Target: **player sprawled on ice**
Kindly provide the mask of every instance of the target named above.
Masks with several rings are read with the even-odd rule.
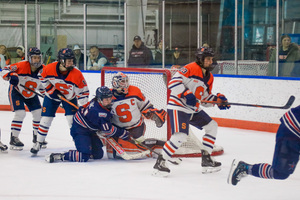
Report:
[[[36,138],[37,132],[41,117],[41,104],[37,95],[33,92],[26,89],[25,87],[29,88],[34,91],[38,91],[44,94],[44,91],[40,80],[38,77],[38,73],[43,69],[41,52],[37,47],[33,47],[28,49],[28,61],[21,61],[17,63],[7,66],[3,70],[3,79],[9,81],[10,85],[9,84],[8,95],[12,111],[14,112],[14,116],[11,124],[11,128],[10,149],[15,150],[22,150],[24,145],[20,140],[19,137],[22,126],[22,124],[26,114],[24,105],[27,106],[32,115],[33,121],[32,123],[33,127],[33,142],[36,142]],[[46,145],[45,141],[42,145]]]
[[[70,133],[73,138],[77,150],[71,150],[65,153],[53,153],[47,156],[46,157],[46,161],[51,163],[57,161],[62,161],[66,160],[74,162],[87,162],[90,158],[97,159],[101,159],[103,156],[103,144],[97,134],[101,137],[109,137],[120,138],[123,140],[128,140],[128,132],[124,129],[113,126],[111,122],[112,116],[111,111],[112,97],[112,93],[110,89],[105,86],[97,88],[95,98],[93,99],[85,105],[79,108],[74,117],[73,122]]]
[[[211,94],[213,83],[213,75],[209,72],[213,69],[212,62],[213,64],[214,51],[210,48],[202,47],[196,51],[196,61],[189,64],[180,69],[173,77],[167,87],[172,91],[168,102],[167,109],[171,125],[172,132],[172,136],[165,144],[163,148],[162,155],[158,157],[155,165],[153,175],[158,176],[166,176],[171,172],[167,164],[166,160],[169,160],[176,151],[187,139],[189,132],[189,125],[192,125],[197,128],[205,130],[205,134],[203,137],[203,147],[201,151],[202,155],[202,173],[207,173],[219,171],[221,168],[221,163],[214,160],[211,156],[216,138],[218,125],[209,115],[200,108],[200,104],[206,107],[214,106],[211,104],[198,103],[202,100],[215,101],[221,103],[227,101],[226,97],[219,93],[216,95]],[[229,109],[230,105],[219,104],[219,109]]]
[[[145,140],[144,136],[146,128],[143,115],[148,119],[150,119],[154,121],[157,127],[162,127],[165,122],[166,116],[166,111],[162,109],[159,110],[153,107],[149,100],[143,94],[139,88],[135,86],[129,84],[128,78],[123,72],[119,72],[112,78],[112,82],[113,90],[112,88],[114,102],[112,106],[113,119],[112,120],[113,124],[119,127],[124,128],[129,131],[131,137],[133,138],[143,145],[147,146],[153,150],[156,149],[161,149],[165,142],[160,140],[154,139],[147,139]],[[134,144],[130,142],[118,139],[118,143],[122,146],[127,153],[139,153],[148,149],[138,144]],[[114,158],[119,157],[109,144],[107,146],[107,151],[109,158]]]
[[[288,178],[294,171],[299,160],[300,150],[300,106],[297,106],[284,114],[280,119],[281,123],[277,131],[276,138],[275,150],[274,151],[272,165],[267,163],[249,164],[242,161],[233,160],[229,175],[227,180],[229,184],[235,185],[244,177],[250,175],[261,178],[268,179],[278,179],[283,180]]]
[[[77,102],[81,105],[88,103],[89,90],[83,75],[80,70],[74,67],[74,63],[76,63],[74,54],[72,50],[67,48],[63,49],[59,50],[57,58],[58,58],[58,61],[51,63],[44,67],[43,71],[39,75],[42,83],[46,91],[43,103],[42,116],[38,130],[37,141],[31,149],[31,153],[37,154],[41,147],[47,135],[52,122],[55,116],[55,114],[60,104],[62,103],[69,126],[71,127],[73,115],[76,113],[77,109],[68,103],[61,100],[61,96],[77,106]]]

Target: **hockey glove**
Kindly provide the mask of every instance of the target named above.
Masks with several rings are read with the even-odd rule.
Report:
[[[228,104],[224,104],[227,102],[228,102],[226,97],[225,96],[225,95],[218,93],[217,92],[217,97],[216,101],[219,103],[223,103],[222,104],[218,104],[218,108],[221,110],[225,110],[230,108],[231,106]]]
[[[18,85],[19,81],[18,74],[16,73],[10,73],[9,78],[10,76],[10,81],[9,79],[10,84],[11,84],[16,87]]]
[[[197,100],[195,96],[190,90],[187,90],[181,94],[181,98],[184,98],[186,100],[186,104],[190,106],[194,106],[192,107],[196,106]]]

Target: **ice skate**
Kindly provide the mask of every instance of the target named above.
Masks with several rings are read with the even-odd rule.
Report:
[[[11,135],[10,144],[10,149],[13,150],[19,150],[19,151],[23,150],[24,144],[20,141],[18,137],[12,136]]]
[[[8,145],[4,145],[0,140],[0,151],[3,152],[7,152],[8,147],[6,146]]]
[[[158,176],[167,177],[170,172],[170,169],[168,167],[165,159],[163,159],[162,155],[159,155],[157,159],[156,163],[153,168],[154,168],[154,170],[152,174],[154,176]]]
[[[228,184],[237,185],[237,184],[241,179],[243,177],[247,175],[248,168],[248,164],[242,161],[238,161],[234,159],[232,163],[231,168],[229,173],[228,178],[227,180]]]
[[[42,144],[41,148],[44,149],[48,148],[47,147],[48,142],[46,141],[45,141],[40,144]],[[37,142],[37,135],[33,134],[33,138],[32,142],[35,143]]]
[[[41,149],[41,145],[43,145],[39,142],[36,142],[33,146],[30,151],[32,154],[37,154],[40,149]]]
[[[56,161],[64,161],[64,156],[66,155],[59,153],[52,153],[48,155],[45,157],[46,162],[52,163]]]
[[[202,153],[202,173],[204,174],[217,172],[221,170],[221,163],[214,160],[207,151],[203,150],[201,151]]]

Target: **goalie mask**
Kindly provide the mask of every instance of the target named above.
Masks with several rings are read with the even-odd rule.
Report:
[[[104,86],[100,87],[98,87],[96,91],[96,100],[104,106],[104,107],[109,108],[110,108],[112,104],[111,100],[112,100],[112,92],[108,87]],[[109,100],[107,101],[111,101],[106,105],[104,104],[108,103],[103,101],[105,99],[111,99]]]
[[[58,60],[62,66],[63,66],[69,71],[71,71],[74,67],[74,65],[76,62],[75,56],[72,50],[68,48],[62,48],[64,49],[60,49],[58,53],[58,57],[57,55]],[[69,59],[73,60],[73,64],[70,66],[66,66],[66,60]]]
[[[42,57],[40,49],[39,49],[36,47],[32,47],[28,49],[28,53],[27,54],[28,60],[30,63],[30,65],[36,68],[39,68],[42,64]],[[33,62],[32,56],[39,56],[39,61],[37,62]]]
[[[118,72],[112,79],[112,85],[114,90],[115,90],[119,93],[121,93],[128,94],[128,90],[129,84],[128,78],[124,73],[120,72]]]
[[[205,70],[212,71],[214,69],[215,65],[211,65],[208,67],[204,67],[204,61],[205,57],[214,57],[214,52],[212,48],[204,47],[199,47],[201,48],[197,49],[196,54],[195,52],[196,60],[197,64],[202,68],[207,69]]]

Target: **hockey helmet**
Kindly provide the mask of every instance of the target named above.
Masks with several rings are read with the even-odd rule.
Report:
[[[118,72],[114,77],[113,75],[112,82],[113,89],[117,90],[119,92],[123,92],[121,93],[127,94],[128,92],[129,83],[128,76],[127,76],[123,73],[122,72]]]
[[[112,98],[112,92],[108,87],[104,86],[100,87],[98,87],[96,91],[96,98],[98,102],[102,104],[103,99],[106,98]],[[112,105],[108,105],[105,107],[109,107]]]
[[[41,66],[42,62],[42,55],[40,49],[39,49],[36,47],[31,47],[30,49],[29,47],[27,54],[28,60],[32,66],[36,67],[37,68]],[[37,63],[33,63],[32,61],[32,57],[33,55],[37,55],[40,56],[40,61]]]
[[[73,64],[77,63],[76,62],[75,56],[72,50],[72,49],[67,48],[63,48],[59,50],[57,58],[60,63],[61,64],[69,71],[70,71],[74,68],[74,64],[73,66],[65,67],[66,60],[69,59],[73,59]]]
[[[196,58],[196,62],[203,68],[204,68],[204,61],[205,57],[214,57],[214,52],[212,48],[206,47],[201,47],[198,49],[197,50],[195,54]],[[214,66],[213,64],[212,66],[211,66],[207,68],[204,69],[207,69],[210,71],[213,70]]]

